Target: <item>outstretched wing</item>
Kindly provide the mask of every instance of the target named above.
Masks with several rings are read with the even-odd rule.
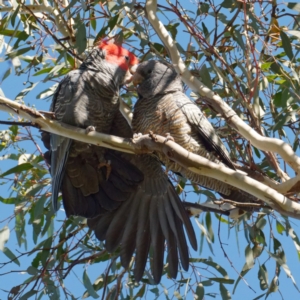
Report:
[[[197,245],[194,231],[189,218],[180,199],[175,190],[172,184],[162,169],[161,164],[156,158],[148,155],[142,155],[136,156],[122,153],[122,157],[127,159],[142,171],[144,179],[138,186],[136,191],[114,211],[99,216],[93,219],[88,220],[89,227],[95,231],[96,236],[99,240],[106,241],[106,249],[111,252],[116,250],[119,245],[121,245],[121,262],[123,267],[127,268],[131,260],[134,250],[136,252],[134,272],[135,280],[139,282],[143,275],[149,253],[152,253],[151,266],[153,276],[156,283],[160,281],[163,269],[164,261],[164,246],[167,242],[169,270],[170,274],[175,279],[177,275],[179,256],[183,268],[187,271],[189,264],[189,259],[188,248],[184,230],[186,231],[192,247],[196,249]],[[125,119],[119,114],[113,126],[112,134],[124,137],[131,137],[132,133]]]

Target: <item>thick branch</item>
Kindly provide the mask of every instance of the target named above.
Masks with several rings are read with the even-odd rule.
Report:
[[[35,111],[30,108],[20,104],[16,102],[0,96],[0,110],[15,114],[32,121],[33,125],[41,129],[42,130],[46,131],[63,136],[76,140],[91,144],[133,154],[135,153],[134,148],[131,143],[129,139],[117,137],[99,133],[95,131],[92,131],[88,133],[83,129],[65,124],[63,124],[45,117],[37,111]]]
[[[140,147],[141,151],[150,150],[164,153],[169,159],[176,162],[185,168],[195,173],[217,179],[249,193],[264,201],[274,209],[284,215],[300,219],[300,204],[296,203],[269,187],[251,178],[246,175],[210,161],[202,157],[192,153],[186,150],[171,140],[166,141],[165,137],[155,135],[155,138],[151,137],[143,136],[133,140],[137,149]]]
[[[222,114],[225,118],[230,126],[232,127],[248,140],[250,141],[252,145],[262,150],[278,153],[291,168],[299,174],[300,168],[300,158],[297,156],[289,145],[281,140],[267,137],[263,137],[241,120],[233,110],[217,95],[191,74],[185,65],[176,46],[175,41],[173,40],[164,26],[160,21],[156,15],[157,5],[157,0],[147,0],[146,5],[146,16],[161,40],[164,44],[168,51],[173,64],[176,70],[181,76],[183,81],[194,91],[203,96],[205,96],[210,100],[209,104],[213,106],[215,110]]]
[[[160,136],[156,136],[156,140],[146,135],[141,138],[133,140],[99,133],[95,131],[87,132],[86,130],[57,122],[46,117],[37,111],[16,102],[0,96],[0,110],[6,111],[20,116],[31,121],[36,126],[43,130],[56,134],[91,144],[133,154],[136,153],[150,153],[154,151],[161,151],[171,159],[186,168],[196,173],[220,180],[245,191],[264,201],[277,211],[285,215],[300,219],[300,204],[292,201],[286,197],[280,194],[273,189],[255,180],[240,172],[234,171],[224,166],[216,164],[204,158],[189,152],[174,142],[170,141],[166,142],[166,138]],[[298,183],[293,181],[294,184]]]

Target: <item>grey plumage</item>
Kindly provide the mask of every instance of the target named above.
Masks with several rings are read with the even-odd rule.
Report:
[[[98,132],[109,133],[115,113],[119,106],[119,88],[125,80],[129,69],[132,65],[137,63],[137,59],[129,51],[115,45],[102,44],[99,48],[95,48],[78,70],[71,71],[60,83],[54,95],[51,107],[57,120],[72,125],[83,128],[94,126]],[[114,189],[109,189],[109,184],[113,185],[112,179],[106,179],[107,167],[101,166],[109,160],[109,152],[102,148],[69,139],[52,133],[50,138],[51,152],[52,198],[54,210],[57,211],[57,196],[61,188],[66,215],[79,215],[87,217],[93,217],[101,213],[103,209],[110,210],[115,209],[123,201],[129,196],[121,189],[117,196]],[[143,180],[143,174],[133,166],[125,176],[130,183],[134,185]],[[120,164],[120,171],[129,170],[127,164],[123,165],[115,155],[111,160],[112,164]],[[117,167],[112,173],[118,173]],[[111,51],[116,49],[116,53]]]
[[[133,82],[138,85],[137,90],[140,97],[135,105],[132,124],[134,133],[141,133],[145,134],[151,131],[157,134],[164,136],[168,133],[174,138],[175,142],[191,152],[199,155],[219,164],[223,164],[232,169],[236,169],[230,159],[226,148],[210,123],[203,114],[199,107],[192,102],[183,92],[181,79],[172,66],[158,61],[151,60],[141,63],[138,67],[133,77]],[[227,184],[212,178],[196,174],[171,161],[161,153],[157,153],[160,160],[165,164],[168,169],[181,174],[193,182],[219,193],[225,198],[240,202],[251,202],[255,200],[254,197]]]
[[[163,171],[160,162],[154,157],[147,155],[133,155],[122,153],[121,157],[127,160],[143,172],[144,179],[137,187],[136,191],[114,211],[108,212],[93,219],[88,220],[89,227],[93,229],[98,239],[102,240],[106,240],[106,247],[108,251],[113,251],[121,244],[120,254],[122,264],[125,268],[129,265],[134,249],[136,253],[134,274],[137,281],[141,279],[146,262],[148,252],[152,249],[153,256],[151,260],[151,266],[152,274],[156,283],[160,282],[163,266],[164,248],[165,240],[167,243],[168,259],[170,275],[175,279],[177,275],[178,263],[178,251],[182,267],[187,271],[189,264],[189,259],[187,243],[184,232],[184,227],[192,247],[196,249],[197,245],[194,231],[187,213],[171,182]],[[115,117],[110,134],[126,137],[132,137],[132,132],[123,116],[118,112]]]
[[[162,169],[161,164],[155,157],[145,155],[135,156],[86,144],[43,132],[42,137],[44,144],[50,151],[45,154],[51,165],[51,174],[53,179],[52,196],[56,208],[58,192],[62,192],[63,203],[67,216],[74,215],[80,215],[88,218],[88,226],[94,231],[97,238],[105,243],[106,248],[110,253],[120,247],[120,256],[123,267],[127,268],[135,251],[135,259],[134,276],[136,281],[141,280],[147,262],[149,250],[154,255],[150,258],[152,274],[156,283],[160,281],[163,269],[165,241],[167,245],[170,275],[175,279],[177,275],[179,258],[183,268],[187,271],[189,264],[188,248],[184,228],[193,248],[197,248],[195,234],[189,218],[172,184]],[[52,108],[58,120],[84,129],[91,125],[99,131],[125,137],[132,138],[132,131],[118,109],[119,87],[124,81],[125,73],[116,65],[111,66],[106,50],[96,49],[84,64],[77,70],[70,72],[60,84],[53,98]],[[104,162],[109,162],[109,167],[98,166]],[[101,78],[103,74],[105,79]]]

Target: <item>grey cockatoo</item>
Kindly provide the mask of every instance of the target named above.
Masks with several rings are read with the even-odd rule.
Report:
[[[172,66],[158,61],[152,60],[141,63],[138,67],[132,79],[137,88],[139,98],[134,108],[132,127],[134,133],[141,133],[146,134],[152,131],[157,134],[162,135],[170,134],[176,142],[190,152],[197,154],[219,164],[223,164],[232,169],[236,169],[235,168],[224,145],[211,124],[203,114],[199,107],[192,102],[183,92],[181,79]],[[219,193],[225,198],[239,202],[253,202],[254,197],[227,184],[212,178],[204,176],[194,173],[171,161],[162,154],[158,153],[159,159],[165,164],[168,169],[181,174],[193,182]]]
[[[45,155],[51,163],[51,174],[53,178],[52,194],[54,207],[57,208],[57,198],[59,190],[61,190],[65,210],[67,215],[80,215],[88,218],[88,226],[94,230],[97,238],[105,242],[105,247],[110,253],[120,247],[121,264],[127,269],[134,253],[136,252],[134,272],[135,279],[139,281],[143,275],[150,249],[152,254],[151,267],[154,281],[158,283],[161,278],[164,262],[164,249],[166,241],[168,253],[169,273],[175,279],[177,275],[179,256],[183,268],[187,271],[189,264],[189,259],[187,242],[185,236],[184,227],[193,248],[197,248],[195,234],[188,215],[173,186],[162,169],[161,164],[156,158],[145,155],[136,156],[86,144],[52,134],[43,133],[42,138],[45,145],[50,151]],[[95,49],[77,71],[71,71],[61,82],[54,96],[52,106],[55,116],[59,121],[83,128],[90,126],[95,126],[97,131],[108,133],[128,138],[132,137],[132,131],[118,109],[119,88],[125,80],[128,69],[138,61],[130,52],[118,46],[111,44],[101,44],[99,48]]]
[[[136,168],[123,165],[121,160],[116,155],[112,156],[105,149],[72,140],[52,133],[50,137],[51,153],[52,199],[54,210],[57,211],[57,197],[61,189],[64,206],[67,216],[72,215],[91,217],[98,215],[104,209],[109,210],[114,209],[127,198],[131,190],[128,186],[123,190],[122,183],[118,183],[119,177],[123,178],[130,187],[143,180],[143,174]],[[138,63],[137,58],[127,50],[119,46],[103,42],[94,49],[82,64],[79,69],[71,71],[60,83],[54,95],[51,107],[57,121],[83,128],[94,126],[97,131],[104,133],[109,133],[114,116],[119,107],[119,88],[130,75],[129,70]],[[111,169],[111,175],[107,176]]]

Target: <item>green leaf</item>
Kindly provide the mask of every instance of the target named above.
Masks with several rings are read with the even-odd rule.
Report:
[[[4,254],[13,262],[19,266],[20,266],[20,263],[16,256],[15,256],[11,250],[7,247],[5,247],[3,251]]]
[[[20,6],[21,5],[18,5],[13,14],[11,17],[11,23],[14,28],[15,25],[15,20],[19,12]]]
[[[6,57],[12,59],[14,58],[28,52],[29,51],[33,49],[30,47],[26,47],[24,48],[19,49],[15,51],[12,51],[12,52],[5,54],[8,56]]]
[[[17,136],[18,132],[18,128],[20,128],[16,125],[13,125],[8,128],[12,131],[12,132],[14,136]]]
[[[144,283],[135,296],[134,299],[137,299],[138,297],[142,299],[145,293],[146,285],[145,283]]]
[[[205,280],[201,282],[203,286],[209,286],[213,285],[213,282],[209,280]]]
[[[276,228],[278,233],[281,234],[285,231],[285,227],[278,221],[276,219]]]
[[[89,294],[89,296],[91,296],[95,299],[99,298],[99,296],[95,291],[92,284],[91,283],[86,271],[86,269],[83,274],[83,282],[84,286],[87,290]]]
[[[23,171],[27,171],[33,168],[33,165],[29,163],[25,163],[21,164],[17,166],[12,168],[5,172],[0,175],[0,178],[2,178],[8,175],[17,173],[21,173]]]
[[[280,114],[277,118],[277,122],[275,124],[272,129],[274,132],[279,130],[282,129],[282,128],[291,118],[290,114]]]
[[[7,242],[9,238],[10,234],[10,230],[8,226],[4,226],[1,230],[0,228],[0,250],[3,251],[4,251],[5,246],[4,246]]]
[[[198,298],[196,299],[198,300],[202,300],[204,297],[204,288],[202,284],[203,283],[199,283],[197,286],[196,290],[196,294]]]
[[[172,38],[175,40],[178,32],[177,27],[181,24],[177,23],[173,23],[175,24],[169,24],[165,26],[167,30],[171,33]]]
[[[2,198],[0,195],[0,201],[5,204],[16,204],[17,198]]]
[[[249,244],[246,247],[245,252],[246,264],[248,268],[249,269],[253,268],[254,264],[255,264],[253,256],[253,252]]]
[[[219,265],[219,264],[212,261],[208,259],[200,258],[190,258],[190,262],[198,263],[200,262],[212,267],[227,279],[229,278],[227,271]]]
[[[87,39],[86,36],[86,27],[84,23],[80,21],[78,22],[81,22],[77,24],[77,30],[75,36],[76,40],[75,42],[75,46],[78,51],[78,54],[80,54],[84,52],[86,48]]]
[[[256,147],[252,146],[253,150],[254,150],[255,154],[259,159],[261,156],[259,151]]]
[[[299,12],[300,12],[300,3],[298,2],[287,2],[283,4],[287,5],[287,7],[293,10],[295,10]]]
[[[50,229],[51,231],[51,228],[53,224],[53,213],[54,212],[50,211],[46,214],[46,222],[44,226],[43,230],[41,234],[43,237]]]
[[[286,55],[290,58],[288,59],[293,60],[294,57],[291,44],[289,37],[281,30],[280,33],[280,37],[281,35],[283,50],[284,48]]]
[[[279,280],[278,282],[278,277],[275,275],[271,282],[271,283],[268,290],[267,295],[268,295],[277,291],[278,290]]]
[[[264,71],[268,71],[270,68],[273,62],[265,62],[261,65],[261,69]]]
[[[38,293],[38,291],[34,290],[32,290],[26,293],[20,298],[18,299],[21,300],[27,300],[32,296]]]
[[[118,19],[119,19],[119,15],[115,15],[114,17],[110,18],[108,22],[108,26],[110,29],[112,31],[117,23]]]
[[[283,92],[281,91],[279,92],[277,92],[273,97],[273,102],[276,107],[283,107],[282,94]]]
[[[210,251],[213,253],[212,245],[210,244],[212,244],[209,234],[207,230],[203,225],[203,223],[202,225],[196,217],[195,220],[198,226],[202,232],[202,233],[205,237],[209,247]]]
[[[254,298],[253,300],[257,300],[260,299],[266,295],[266,293],[262,294]]]
[[[221,283],[228,284],[234,284],[234,280],[233,279],[229,279],[221,278],[220,278],[213,277],[209,278],[209,280]]]
[[[266,219],[264,218],[259,218],[256,223],[256,225],[255,223],[256,227],[262,230],[267,223]]]
[[[174,295],[178,300],[182,300],[183,299],[179,292],[178,291],[174,291]]]
[[[32,75],[35,76],[36,76],[44,74],[48,74],[53,68],[54,67],[47,67],[43,68]]]
[[[207,227],[210,238],[213,243],[214,241],[214,232],[212,226],[212,222],[211,215],[208,211],[205,216],[206,227]]]
[[[158,297],[159,297],[159,289],[156,287],[148,290],[153,293]]]
[[[230,9],[235,7],[236,5],[235,1],[236,2],[237,1],[229,0],[224,0],[221,4],[221,5],[223,8],[227,8]]]
[[[24,97],[25,96],[34,88],[35,88],[36,84],[37,86],[39,82],[34,83],[30,82],[29,81],[29,86],[24,89],[16,96],[16,100],[22,100]]]
[[[0,82],[2,82],[11,74],[12,70],[12,68],[8,68],[3,75],[3,76]]]
[[[90,16],[90,19],[91,25],[94,31],[96,30],[97,21],[96,23],[96,21],[94,12],[92,12]]]
[[[29,266],[27,269],[27,273],[31,275],[37,275],[38,274],[38,270],[34,267],[33,266]]]
[[[210,6],[206,3],[200,2],[200,3],[197,10],[197,16],[199,16],[199,15],[208,13]]]
[[[43,196],[41,196],[35,204],[34,211],[34,216],[35,218],[39,218],[43,212],[44,208],[45,201],[46,201],[48,197],[47,198],[44,194]]]
[[[284,259],[280,258],[279,256],[272,253],[268,251],[267,252],[278,264],[283,269],[286,274],[292,281],[295,287],[298,289],[296,285],[295,279],[294,279],[290,270],[288,266],[285,262]]]
[[[42,252],[41,250],[41,255],[39,257],[40,261],[42,265],[45,265],[46,262],[49,258],[50,249],[52,242],[52,238],[54,237],[50,237],[39,243],[35,248],[35,249],[39,249],[43,248]]]
[[[258,245],[260,244],[256,244],[252,247],[253,257],[254,258],[255,258],[259,257],[262,253],[264,249],[264,246]]]
[[[25,38],[24,33],[23,31],[19,31],[7,29],[1,29],[0,32],[1,35],[12,37],[13,36],[17,38],[24,36]],[[28,35],[27,36],[28,38]]]
[[[292,35],[295,36],[300,40],[300,31],[296,30],[290,30],[286,31],[287,33]]]
[[[261,290],[266,290],[268,287],[268,273],[266,268],[264,264],[260,266],[259,265],[258,278],[260,282],[260,286]]]
[[[223,300],[230,300],[232,299],[230,293],[221,282],[220,284],[220,292]]]
[[[104,26],[98,33],[95,38],[95,42],[99,41],[105,37],[106,35],[106,31],[108,28],[108,26]]]
[[[213,88],[212,83],[212,82],[207,66],[204,64],[200,70],[199,74],[200,74],[202,82],[209,88],[211,89]]]
[[[240,30],[234,30],[234,33],[233,38],[239,45],[242,49],[242,50],[246,52],[248,50],[246,50],[242,35],[241,36]]]
[[[22,206],[16,206],[15,211],[17,211],[17,213],[15,219],[15,229],[17,240],[20,247],[23,242],[24,242],[23,236],[26,236],[25,225],[25,220],[24,213],[22,209]]]

